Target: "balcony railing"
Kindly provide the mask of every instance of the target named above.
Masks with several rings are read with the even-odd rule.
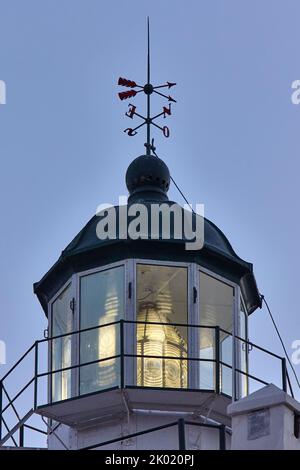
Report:
[[[218,446],[218,450],[226,450],[226,434],[229,433],[228,429],[223,424],[197,423],[180,418],[179,420],[172,422],[159,426],[146,429],[135,433],[124,435],[120,437],[101,442],[88,446],[78,449],[79,450],[91,450],[98,449],[130,439],[137,438],[143,435],[147,435],[165,430],[171,428],[177,428],[178,450],[188,450],[188,447],[186,437],[186,427],[191,426],[200,427],[210,429],[214,429],[218,432],[219,436]]]
[[[200,376],[201,374],[201,364],[212,364],[212,372],[214,379],[209,390],[214,393],[228,395],[222,386],[222,373],[229,370],[232,378],[234,400],[239,398],[236,391],[241,389],[241,378],[245,379],[248,387],[248,381],[254,381],[258,386],[270,384],[267,377],[258,377],[249,373],[248,367],[242,369],[234,359],[229,363],[224,361],[222,357],[222,338],[232,336],[232,350],[247,351],[246,357],[249,351],[257,351],[266,357],[270,357],[277,361],[276,369],[279,373],[280,381],[277,385],[281,387],[283,391],[293,393],[286,366],[286,359],[260,346],[231,333],[217,326],[201,326],[189,324],[173,323],[161,323],[121,320],[114,322],[83,329],[35,341],[35,342],[0,380],[0,446],[5,444],[10,439],[15,446],[24,446],[24,430],[30,430],[44,434],[55,433],[55,429],[43,428],[28,424],[27,419],[32,415],[39,405],[44,405],[54,401],[51,391],[52,378],[57,374],[78,370],[96,364],[104,364],[108,361],[119,361],[120,366],[117,383],[113,384],[115,388],[137,387],[145,388],[141,385],[137,385],[136,374],[129,376],[127,372],[132,366],[136,367],[137,360],[152,359],[187,361],[188,368],[193,365],[200,366]],[[164,325],[179,328],[196,329],[200,335],[201,330],[209,330],[213,339],[213,354],[210,358],[186,356],[173,356],[137,354],[132,347],[128,348],[126,337],[127,333],[126,328],[131,328],[134,335],[137,324],[150,325]],[[93,360],[84,362],[74,361],[67,367],[63,367],[52,370],[41,370],[41,362],[45,361],[46,352],[41,350],[45,345],[49,351],[56,340],[68,337],[76,339],[85,333],[114,326],[119,329],[119,339],[117,353],[108,357],[99,357]],[[15,373],[16,377],[21,364],[30,359],[32,374],[26,382],[12,398],[5,384]],[[31,399],[25,398],[26,405],[22,404],[22,413],[16,406],[18,400],[29,391]],[[72,391],[72,398],[78,396],[84,396],[77,383]],[[15,419],[15,424],[7,420],[5,415],[11,412]],[[192,389],[208,391],[201,387],[201,381]],[[191,390],[187,382],[187,386],[179,389]],[[103,390],[103,384],[99,383],[99,390]],[[40,360],[43,351],[43,361]],[[41,402],[40,394],[44,397]],[[15,438],[18,431],[19,437]],[[44,369],[50,367],[44,365]],[[43,420],[43,426],[47,425]],[[44,378],[47,382],[42,383]],[[236,357],[235,352],[232,357]]]

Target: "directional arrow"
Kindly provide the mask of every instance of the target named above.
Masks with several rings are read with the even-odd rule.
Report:
[[[118,85],[124,86],[126,87],[135,88],[137,85],[135,81],[130,80],[120,77],[118,80]]]
[[[118,95],[121,101],[122,100],[127,99],[133,97],[137,94],[137,91],[133,90],[129,90],[127,91],[126,91],[118,93]]]
[[[165,97],[164,98],[168,99],[168,101],[174,102],[178,102],[169,95],[170,96],[168,96],[154,89],[153,91],[161,96]]]
[[[168,87],[169,89],[174,86],[176,85],[176,83],[168,82],[166,84],[158,86],[152,87],[155,89],[163,88]]]

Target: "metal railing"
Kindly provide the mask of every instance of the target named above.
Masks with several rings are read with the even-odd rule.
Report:
[[[143,435],[161,431],[168,428],[177,427],[178,450],[188,450],[188,445],[186,438],[186,426],[194,426],[206,428],[213,429],[217,430],[219,434],[219,441],[218,450],[226,450],[226,434],[228,431],[225,425],[221,424],[199,423],[194,422],[190,421],[181,418],[176,421],[168,423],[163,425],[150,428],[144,430],[129,434],[123,436],[98,443],[81,448],[76,450],[91,450],[103,447],[120,442],[139,437]]]
[[[219,394],[226,394],[222,388],[222,370],[225,368],[230,370],[233,377],[233,384],[237,384],[242,375],[248,380],[250,379],[262,385],[268,385],[270,382],[250,374],[248,370],[243,370],[237,366],[233,360],[233,364],[224,362],[222,356],[222,338],[232,336],[232,348],[235,352],[239,341],[248,350],[255,349],[278,360],[280,365],[281,383],[281,389],[287,393],[288,387],[293,397],[293,393],[286,365],[286,359],[252,342],[231,333],[217,326],[194,325],[190,324],[134,321],[121,319],[117,321],[78,330],[38,340],[32,345],[0,380],[0,446],[4,429],[8,433],[12,433],[12,428],[8,426],[4,415],[8,409],[12,410],[17,419],[16,429],[19,433],[19,446],[24,446],[24,430],[29,429],[46,435],[48,432],[22,422],[29,410],[35,411],[39,404],[38,396],[39,388],[39,380],[57,374],[101,363],[115,359],[120,361],[120,374],[118,383],[114,384],[118,388],[124,388],[133,386],[140,388],[149,388],[135,383],[127,383],[125,371],[127,359],[155,359],[188,361],[188,364],[195,363],[210,363],[214,365],[214,382],[209,391]],[[213,357],[209,358],[188,356],[184,357],[165,356],[138,354],[126,351],[125,328],[127,324],[136,325],[140,324],[149,325],[172,326],[177,328],[198,329],[208,329],[212,331],[213,343]],[[108,327],[114,325],[119,325],[119,352],[109,357],[99,358],[81,363],[78,357],[78,363],[52,370],[39,371],[39,363],[40,345],[46,343],[52,345],[57,340],[78,335]],[[19,391],[11,398],[6,389],[5,382],[16,370],[19,365],[27,359],[30,354],[33,354],[33,375]],[[15,402],[31,385],[33,387],[32,406],[27,409],[25,414],[21,415],[16,409]],[[11,437],[14,446],[18,445],[13,433]],[[195,388],[200,391],[208,389],[201,388],[201,383]],[[83,396],[79,389],[73,396]],[[180,390],[190,390],[188,383],[187,387],[180,387]],[[238,388],[233,387],[233,392]],[[240,397],[234,396],[234,400]]]

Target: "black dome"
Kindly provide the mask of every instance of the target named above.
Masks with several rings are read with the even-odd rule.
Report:
[[[170,183],[170,174],[167,165],[158,157],[151,155],[141,155],[131,162],[126,173],[126,183],[129,193],[129,202],[158,200],[161,201],[168,200],[167,193]]]

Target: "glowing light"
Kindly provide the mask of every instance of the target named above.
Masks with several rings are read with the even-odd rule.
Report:
[[[178,330],[174,326],[160,323],[169,323],[168,318],[163,310],[170,311],[170,303],[166,302],[162,302],[165,309],[159,308],[158,304],[151,302],[140,304],[137,320],[148,322],[145,324],[139,323],[137,326],[137,354],[144,356],[158,356],[149,358],[146,357],[138,358],[137,363],[137,385],[149,387],[158,387],[183,388],[187,387],[187,360],[183,359],[187,356],[187,346],[185,341],[181,336]],[[174,359],[164,359],[164,357],[174,357]]]

